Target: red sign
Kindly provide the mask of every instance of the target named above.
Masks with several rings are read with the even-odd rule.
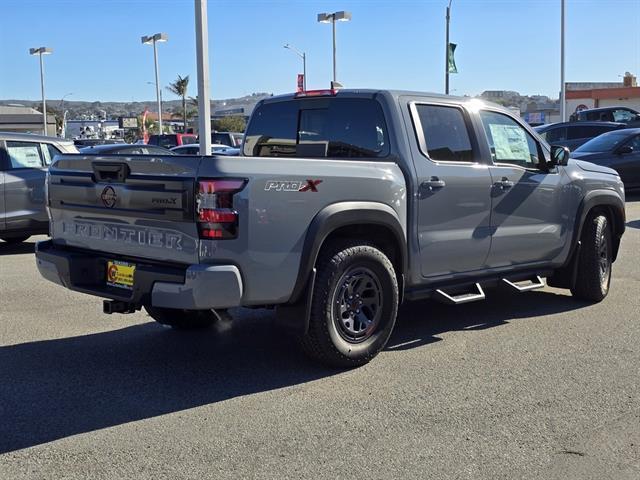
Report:
[[[304,75],[302,74],[298,74],[297,77],[297,91],[298,93],[304,91]]]

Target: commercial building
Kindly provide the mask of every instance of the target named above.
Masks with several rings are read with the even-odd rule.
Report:
[[[637,80],[635,76],[627,72],[624,77],[624,82],[576,83],[566,83],[566,110],[568,115],[580,110],[616,106],[626,106],[640,111],[640,87],[637,86]]]
[[[0,131],[31,133],[42,134],[43,126],[43,114],[35,109],[19,105],[0,105]],[[47,135],[52,136],[56,136],[56,122],[55,115],[47,114]]]

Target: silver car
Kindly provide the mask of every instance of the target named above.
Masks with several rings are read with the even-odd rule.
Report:
[[[79,153],[73,142],[58,138],[20,133],[0,132],[0,239],[10,243],[22,242],[32,235],[48,233],[48,218],[45,209],[45,193],[44,189],[46,172],[48,166],[56,155],[62,153]]]

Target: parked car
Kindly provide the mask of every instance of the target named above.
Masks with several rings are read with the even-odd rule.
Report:
[[[624,123],[604,122],[585,122],[563,122],[539,126],[534,128],[549,144],[567,146],[570,150],[574,150],[589,140],[607,132],[628,127]]]
[[[613,131],[604,134],[585,143],[571,154],[572,158],[612,168],[618,172],[624,184],[626,190],[635,190],[640,189],[640,128]]]
[[[479,101],[411,92],[347,89],[305,92],[260,100],[248,124],[241,160],[219,156],[211,163],[197,157],[166,157],[152,164],[141,158],[57,158],[48,177],[52,240],[37,243],[36,262],[43,277],[63,287],[104,298],[104,313],[131,313],[143,308],[160,323],[177,328],[200,328],[213,325],[220,316],[214,311],[241,306],[276,306],[277,321],[296,332],[305,351],[317,361],[344,368],[366,364],[383,349],[392,334],[400,301],[428,298],[455,305],[486,299],[484,288],[500,285],[516,293],[544,287],[543,276],[549,285],[569,289],[576,298],[598,303],[609,291],[612,268],[625,227],[624,190],[614,169],[569,159],[568,148],[541,143],[534,131],[509,110]]]
[[[170,150],[176,154],[181,155],[199,155],[200,149],[199,144],[191,144],[189,145],[184,145],[171,148]],[[212,154],[216,154],[218,152],[231,148],[226,145],[220,144],[213,144],[211,147]]]
[[[217,132],[213,131],[211,135],[213,143],[222,144],[232,147],[239,147],[242,145],[244,134],[239,132]]]
[[[150,135],[148,143],[150,145],[155,145],[167,148],[169,149],[177,146],[193,144],[197,142],[197,136],[193,134],[176,133],[174,134]]]
[[[230,156],[240,156],[241,152],[241,148],[233,148],[229,147],[224,149],[217,152],[216,153],[217,155]]]
[[[587,109],[575,113],[570,116],[570,121],[600,121],[624,123],[629,127],[640,127],[640,112],[628,107],[604,107],[602,108]]]
[[[10,243],[22,242],[32,235],[48,233],[48,218],[45,208],[45,183],[46,171],[55,156],[62,153],[69,154],[78,152],[73,142],[53,137],[7,132],[0,132],[0,239]]]
[[[89,146],[101,145],[106,144],[123,144],[126,142],[122,139],[109,139],[87,138],[83,138],[79,139],[74,139],[73,142],[77,149]]]
[[[141,144],[112,144],[108,145],[101,145],[81,148],[79,152],[83,154],[104,155],[173,155],[174,153],[170,150],[163,147]]]

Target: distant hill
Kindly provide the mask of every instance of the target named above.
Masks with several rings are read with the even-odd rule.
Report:
[[[146,106],[150,112],[157,112],[156,100],[125,102],[76,101],[65,98],[64,109],[68,110],[67,119],[88,119],[92,117],[99,118],[104,115],[101,111],[106,111],[106,115],[109,119],[123,116],[134,116],[142,114]],[[231,110],[244,107],[246,115],[250,113],[258,101],[273,95],[265,92],[260,92],[238,98],[234,98],[210,101],[212,113],[218,110]],[[163,92],[163,112],[182,113],[182,102],[167,92]],[[41,107],[41,101],[10,99],[8,100],[0,100],[0,105],[21,105],[36,108]],[[61,110],[61,99],[47,99],[47,111]],[[187,107],[194,110],[198,108],[189,102]],[[169,94],[174,98],[168,99]]]

